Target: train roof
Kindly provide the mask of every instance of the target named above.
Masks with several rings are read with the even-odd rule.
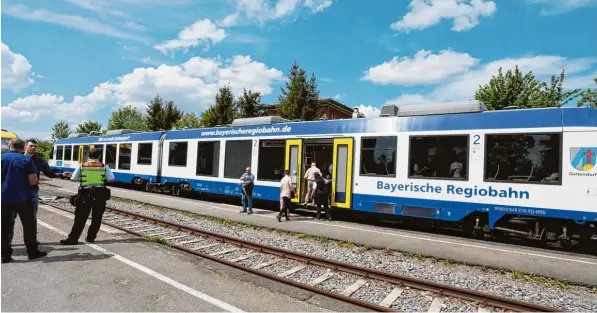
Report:
[[[263,117],[252,119],[239,119],[234,121],[232,126],[176,130],[166,131],[165,140],[213,138],[227,138],[260,136],[277,137],[302,135],[300,136],[333,135],[351,133],[371,134],[393,132],[438,131],[460,131],[480,129],[507,129],[532,128],[575,127],[597,129],[597,109],[585,108],[551,108],[487,111],[484,105],[477,101],[469,101],[395,107],[384,106],[379,117],[334,120],[294,122],[277,117]],[[92,136],[57,140],[56,144],[96,143],[145,141],[158,140],[164,132],[144,132],[140,133],[127,133],[116,135]]]

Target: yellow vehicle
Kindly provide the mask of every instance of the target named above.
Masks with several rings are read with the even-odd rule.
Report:
[[[2,153],[6,153],[4,152],[8,151],[8,144],[11,139],[17,138],[17,135],[14,133],[6,131],[8,130],[2,129],[1,130],[1,147]]]

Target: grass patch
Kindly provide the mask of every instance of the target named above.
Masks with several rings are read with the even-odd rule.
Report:
[[[423,261],[425,258],[425,256],[420,253],[403,252],[403,255],[409,258],[419,260],[419,261]]]
[[[519,271],[511,271],[511,277],[516,280],[521,280],[538,283],[546,284],[566,291],[570,287],[565,279],[560,279],[550,278],[535,274],[532,273],[528,274],[523,273]]]
[[[338,247],[342,247],[350,249],[356,248],[357,246],[357,245],[351,242],[337,241],[336,243]]]
[[[165,238],[158,236],[144,236],[143,238],[148,241],[153,242],[164,245],[169,246],[170,244]]]
[[[449,259],[444,259],[443,261],[442,259],[442,264],[446,266],[451,266],[457,263],[453,260]]]
[[[372,246],[368,244],[365,244],[364,246],[363,244],[363,248],[366,250],[371,250],[372,248]]]

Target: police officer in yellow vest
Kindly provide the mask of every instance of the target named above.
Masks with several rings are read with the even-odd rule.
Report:
[[[103,214],[105,210],[106,201],[110,199],[110,190],[105,186],[107,182],[114,182],[114,175],[110,168],[99,161],[102,155],[102,150],[91,149],[89,152],[89,160],[76,169],[71,178],[71,180],[80,182],[79,190],[77,194],[71,198],[71,204],[76,207],[75,214],[74,223],[68,238],[59,242],[64,245],[76,245],[80,236],[84,229],[86,221],[92,212],[92,220],[87,233],[86,241],[91,243],[95,241],[98,232],[100,228]]]

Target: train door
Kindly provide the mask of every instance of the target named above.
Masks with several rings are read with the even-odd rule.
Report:
[[[301,193],[302,175],[301,171],[302,167],[302,145],[303,147],[302,139],[290,139],[286,141],[285,168],[289,170],[294,188],[295,188],[295,197],[291,199],[292,202],[299,203],[300,201]]]
[[[351,207],[352,193],[352,182],[353,152],[353,138],[334,138],[332,178],[332,192],[331,205],[335,207],[350,209]]]

